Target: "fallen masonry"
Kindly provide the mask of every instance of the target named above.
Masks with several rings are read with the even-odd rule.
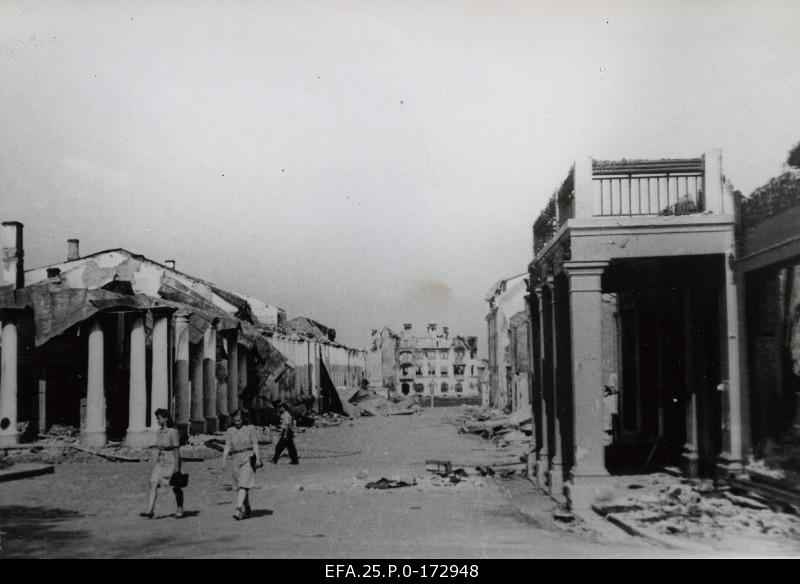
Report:
[[[774,510],[771,501],[740,489],[733,490],[730,485],[714,485],[711,481],[684,479],[676,482],[674,478],[661,475],[648,475],[645,480],[629,485],[626,493],[620,485],[614,493],[594,502],[593,510],[633,533],[651,530],[658,534],[704,540],[722,540],[730,536],[744,535],[749,536],[787,538],[800,542],[800,519],[796,515]]]

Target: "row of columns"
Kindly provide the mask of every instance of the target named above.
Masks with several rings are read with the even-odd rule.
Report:
[[[227,351],[227,382],[217,387],[216,372],[216,323],[211,323],[205,332],[203,341],[193,346],[189,339],[188,312],[178,311],[174,316],[174,417],[177,429],[182,433],[214,433],[239,406],[239,396],[247,381],[247,350],[239,351],[237,335],[234,331],[226,337]],[[130,368],[128,426],[126,433],[126,443],[136,448],[152,444],[157,427],[153,417],[150,428],[146,426],[147,410],[146,347],[144,314],[135,314],[132,320],[130,332]],[[85,443],[92,446],[103,446],[106,441],[106,419],[103,327],[99,318],[94,318],[90,325],[88,339],[86,426],[83,435]],[[158,309],[153,311],[151,383],[151,410],[170,409],[169,391],[170,359],[170,323],[171,309]]]
[[[584,505],[595,493],[595,487],[602,485],[608,473],[605,464],[602,359],[602,275],[609,262],[570,261],[564,263],[564,277],[549,277],[533,290],[535,294],[529,297],[532,334],[531,352],[535,364],[533,416],[535,431],[531,476],[555,498],[564,497],[574,505]],[[736,283],[727,264],[722,280],[720,341],[722,346],[721,380],[718,389],[722,394],[722,450],[717,465],[726,472],[734,472],[741,467],[743,430],[739,384],[739,328]],[[691,466],[697,465],[699,430],[698,394],[693,382],[694,371],[692,338],[697,307],[692,297],[694,285],[701,282],[690,280],[684,290],[684,322],[686,333],[686,378],[687,396],[685,456]],[[564,472],[565,459],[569,465],[568,474]],[[566,420],[569,425],[562,430],[561,424]],[[572,451],[563,452],[564,444]]]
[[[549,277],[539,286],[535,287],[535,307],[530,307],[532,334],[531,347],[535,381],[533,409],[535,429],[532,477],[554,497],[575,499],[575,487],[607,475],[604,462],[601,311],[602,307],[601,277],[608,262],[566,262],[564,266],[566,282]],[[561,424],[565,419],[569,419],[568,436],[563,436]],[[570,463],[569,476],[565,485],[564,458]],[[568,453],[562,452],[565,442],[573,451]],[[529,301],[534,304],[534,295]]]

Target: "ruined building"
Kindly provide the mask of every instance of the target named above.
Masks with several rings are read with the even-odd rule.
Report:
[[[477,337],[450,336],[449,327],[442,327],[440,332],[436,323],[430,323],[425,334],[418,335],[413,332],[411,324],[405,324],[403,332],[399,336],[395,352],[397,377],[393,392],[400,395],[421,395],[441,397],[449,397],[476,398],[480,396],[480,380],[483,373],[484,363],[477,358]]]
[[[383,327],[380,331],[376,329],[371,332],[371,344],[367,352],[367,373],[369,388],[380,393],[386,397],[394,391],[397,378],[397,356],[396,351],[400,337],[388,327]]]
[[[529,375],[528,339],[526,305],[527,286],[524,277],[528,273],[524,273],[501,280],[491,287],[485,298],[490,307],[486,316],[488,337],[489,396],[486,401],[490,407],[514,411],[530,409],[531,401]]]
[[[533,225],[534,257],[529,266],[534,434],[532,451],[534,477],[556,498],[567,498],[574,504],[585,504],[610,472],[656,464],[679,467],[688,473],[736,472],[743,467],[743,400],[740,365],[740,288],[736,275],[736,209],[733,189],[722,173],[721,151],[715,150],[689,159],[604,161],[580,157]]]
[[[154,409],[169,408],[181,432],[212,432],[225,426],[231,411],[244,406],[261,413],[280,400],[319,402],[321,378],[332,378],[344,384],[356,383],[365,375],[365,353],[337,344],[333,330],[303,318],[287,322],[282,310],[176,270],[173,262],[166,266],[120,248],[80,257],[77,240],[69,240],[67,261],[36,269],[24,270],[23,225],[5,221],[3,231],[2,277],[0,281],[0,320],[3,324],[0,345],[0,444],[15,444],[19,439],[18,422],[27,422],[27,432],[45,431],[52,423],[80,426],[85,444],[102,445],[110,438],[123,439],[132,446],[146,446],[154,441]]]
[[[800,168],[793,167],[754,191],[741,205],[737,234],[738,256],[734,265],[739,294],[741,343],[744,353],[740,366],[742,403],[742,418],[746,424],[741,440],[743,450],[759,462],[764,461],[795,485],[800,484]]]

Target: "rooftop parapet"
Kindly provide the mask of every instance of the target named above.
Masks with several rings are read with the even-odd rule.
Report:
[[[538,255],[568,221],[573,219],[584,220],[602,217],[674,216],[704,213],[734,215],[733,198],[724,186],[721,165],[721,150],[713,149],[698,158],[646,160],[595,160],[587,156],[578,158],[560,187],[550,198],[545,208],[536,219],[533,226],[534,258]]]

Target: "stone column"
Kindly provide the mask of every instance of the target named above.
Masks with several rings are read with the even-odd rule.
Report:
[[[210,434],[216,432],[218,427],[216,391],[216,322],[209,325],[204,334],[203,345],[204,349],[203,360],[203,409],[205,421],[206,432]]]
[[[238,349],[238,375],[239,403],[239,407],[244,407],[241,397],[246,389],[248,381],[248,349],[243,346]]]
[[[176,426],[183,440],[188,437],[191,411],[191,399],[189,375],[189,326],[188,321],[189,313],[185,311],[177,311],[175,315],[174,338],[175,350],[174,385],[174,414]]]
[[[16,311],[7,309],[0,311],[0,319],[2,323],[2,347],[0,351],[0,446],[10,446],[18,444],[17,417],[18,370],[18,335]]]
[[[106,411],[104,357],[104,333],[100,315],[97,315],[90,324],[88,338],[87,391],[86,410],[86,425],[82,436],[84,444],[91,447],[103,447],[106,443]]]
[[[723,256],[724,284],[724,307],[723,318],[720,324],[720,333],[722,344],[723,365],[722,374],[728,378],[721,380],[718,390],[722,391],[722,449],[717,464],[723,476],[734,475],[743,472],[742,436],[744,429],[742,422],[742,414],[740,386],[740,364],[738,295],[737,286],[732,265],[727,256]]]
[[[228,376],[228,412],[231,416],[239,407],[239,360],[238,333],[234,331],[229,338],[228,345],[227,370]]]
[[[205,433],[206,429],[204,416],[203,369],[203,364],[204,346],[202,340],[201,342],[190,346],[191,390],[190,423],[190,430],[193,435]]]
[[[544,396],[544,385],[547,379],[546,374],[546,362],[547,358],[545,336],[545,307],[542,287],[535,287],[535,294],[537,301],[537,311],[531,315],[536,321],[535,332],[538,336],[538,354],[534,356],[538,361],[538,374],[534,391],[534,398],[537,409],[534,410],[536,439],[537,443],[535,473],[536,481],[539,486],[544,488],[546,484],[546,473],[548,469],[549,454],[548,449],[548,439],[546,406]]]
[[[691,477],[696,477],[699,473],[697,391],[694,381],[695,375],[694,367],[695,337],[694,318],[695,314],[693,293],[694,279],[691,275],[684,280],[683,295],[684,350],[684,381],[686,440],[682,450],[682,469],[685,474]]]
[[[548,332],[550,336],[548,349],[551,378],[545,381],[550,385],[550,415],[548,419],[549,428],[552,433],[552,439],[550,443],[549,460],[547,475],[548,492],[551,496],[561,498],[563,491],[563,466],[558,392],[559,388],[559,366],[570,366],[565,363],[559,363],[558,356],[558,327],[557,294],[554,278],[549,276],[547,283],[550,299],[550,304],[548,312],[548,321],[550,325]]]
[[[216,396],[217,400],[217,411],[219,419],[219,429],[224,430],[227,428],[229,416],[228,404],[229,404],[228,396],[230,384],[229,385],[228,367],[227,367],[229,356],[230,347],[236,343],[235,336],[232,342],[229,331],[223,340],[226,350],[226,359],[224,363],[225,373],[225,377],[218,379]]]
[[[133,447],[142,447],[150,445],[152,438],[147,431],[146,424],[147,395],[146,376],[146,347],[144,319],[140,313],[133,316],[130,334],[130,373],[129,396],[129,418],[126,439],[127,445]]]
[[[737,270],[736,277],[739,324],[739,384],[742,428],[741,437],[742,459],[744,464],[753,456],[752,441],[752,411],[749,382],[750,378],[748,358],[748,349],[749,343],[747,335],[747,324],[748,314],[746,300],[747,295],[746,284],[746,272]],[[796,434],[800,424],[800,400],[797,399],[794,425]]]
[[[169,319],[172,309],[153,309],[152,349],[151,374],[151,408],[153,412],[157,409],[165,409],[169,411]],[[152,415],[150,428],[154,431],[158,430],[158,425],[154,415]]]
[[[38,381],[38,386],[37,407],[38,413],[37,417],[38,425],[38,432],[40,436],[46,433],[47,428],[46,423],[46,400],[47,380],[43,372],[43,376]]]
[[[575,445],[574,460],[571,476],[570,502],[574,507],[587,508],[591,502],[594,488],[601,483],[600,478],[609,476],[605,466],[604,445],[604,419],[602,361],[602,292],[601,279],[608,262],[575,261],[564,263],[569,279],[570,304],[572,395]]]

